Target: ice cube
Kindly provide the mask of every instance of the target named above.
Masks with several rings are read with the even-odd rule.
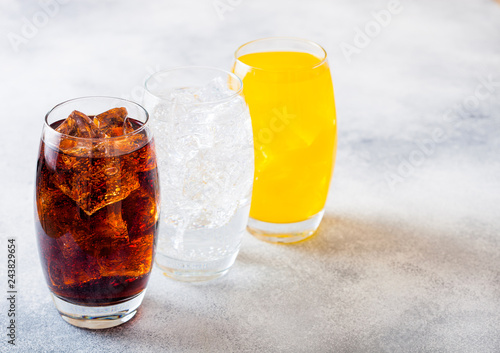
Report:
[[[64,235],[72,229],[75,225],[78,226],[79,220],[77,216],[78,212],[78,206],[67,196],[62,193],[59,189],[49,188],[46,186],[41,186],[38,191],[37,205],[40,222],[43,229],[48,236],[56,239]]]
[[[129,156],[102,158],[90,159],[90,158],[70,156],[62,153],[57,156],[57,173],[53,174],[52,180],[57,187],[66,195],[70,197],[87,215],[91,215],[95,212],[104,207],[126,198],[131,192],[139,187],[139,182],[136,168],[138,163]]]
[[[105,140],[95,145],[92,150],[94,157],[102,157],[124,155],[132,152],[137,150],[146,145],[148,141],[148,136],[143,132],[139,133],[125,136],[121,136],[114,138]]]
[[[122,203],[122,219],[126,222],[129,236],[131,237],[140,237],[152,227],[155,226],[158,219],[160,210],[159,207],[159,197],[154,198],[150,191],[140,188],[131,193]]]
[[[229,97],[235,93],[229,86],[230,82],[226,81],[220,77],[216,77],[202,86],[194,87],[186,87],[178,88],[162,92],[159,96],[163,99],[172,103],[171,107],[181,105],[187,105],[195,103],[204,103],[216,101]]]
[[[216,77],[208,82],[203,86],[196,89],[194,93],[197,99],[202,102],[211,102],[220,100],[226,98],[230,96],[235,93],[228,86],[228,82],[221,77]]]
[[[123,135],[124,132],[125,122],[128,113],[126,108],[122,107],[111,109],[98,115],[93,118],[93,122],[98,129],[102,137],[114,137]]]
[[[126,118],[123,127],[123,134],[127,134],[132,133],[135,129],[133,125],[132,120],[130,118]]]
[[[163,97],[167,98],[170,102],[176,103],[173,105],[186,105],[200,101],[197,96],[197,89],[190,87],[186,87],[184,88],[179,88],[168,91]]]
[[[88,116],[76,110],[71,113],[69,117],[64,120],[55,130],[63,134],[64,134],[61,138],[57,147],[62,151],[74,155],[87,155],[92,148],[92,142],[89,140],[83,140],[79,138],[94,138],[100,136],[97,128]]]
[[[90,138],[98,137],[99,133],[97,128],[91,119],[86,115],[80,112],[75,110],[56,128],[56,132],[57,131],[63,134],[75,137]]]
[[[122,121],[120,122],[121,117],[112,117],[108,114],[108,120],[102,119],[101,127],[103,126],[101,133],[103,137],[108,138],[97,144],[93,150],[96,156],[123,155],[135,151],[147,144],[149,139],[147,131],[141,131],[134,133],[141,125],[141,124],[133,119],[127,117]],[[120,114],[125,114],[126,110]],[[118,109],[126,109],[124,108],[115,108]],[[106,120],[108,124],[105,125]]]
[[[56,254],[50,257],[48,261],[48,272],[52,283],[57,286],[63,286],[79,285],[97,279],[100,275],[100,270],[96,259],[83,251],[73,238],[71,233],[67,232],[64,236],[57,239],[55,250]]]
[[[78,246],[88,254],[96,258],[108,255],[120,249],[121,247],[126,246],[129,240],[127,226],[122,218],[121,211],[121,205],[116,203],[102,208],[90,217],[84,217],[80,225],[72,230],[72,236]]]
[[[151,142],[141,149],[135,154],[126,157],[131,159],[131,163],[133,162],[137,163],[137,172],[146,172],[155,169],[157,166],[157,159],[155,149],[155,144],[152,139]]]
[[[131,241],[126,247],[118,248],[117,250],[96,259],[100,268],[100,275],[104,277],[121,276],[134,277],[138,277],[145,274],[151,269],[154,245],[154,233],[151,231]]]
[[[175,113],[175,104],[171,103],[167,100],[170,103],[165,103],[165,101],[155,99],[154,103],[155,101],[154,109],[152,109],[152,115],[151,113],[153,120],[152,122],[153,126],[156,122],[160,122],[164,123],[167,121],[171,120],[171,117],[172,113]]]
[[[120,247],[102,256],[97,259],[100,267],[101,276],[126,276],[135,277],[140,276],[150,270],[152,261],[155,228],[159,215],[159,202],[147,189],[138,189],[130,194],[123,202],[121,206],[121,216],[123,221],[127,227],[129,240],[126,246]]]

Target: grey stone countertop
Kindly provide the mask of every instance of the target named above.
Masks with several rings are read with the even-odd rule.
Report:
[[[1,0],[0,87],[2,126],[1,130],[0,280],[3,290],[0,314],[0,352],[491,352],[500,352],[500,4],[493,0],[420,1],[286,0],[172,0],[168,1],[98,0],[51,0],[29,1]],[[168,279],[155,267],[139,314],[131,322],[110,330],[92,331],[72,327],[60,318],[49,296],[38,257],[33,218],[34,175],[43,117],[53,106],[65,100],[86,95],[108,95],[139,99],[144,78],[156,70],[183,65],[207,65],[230,69],[236,47],[251,40],[271,36],[296,36],[319,42],[328,51],[335,89],[339,130],[337,160],[323,223],[314,239],[291,247],[264,243],[246,234],[234,268],[223,278],[203,284],[183,284]],[[7,343],[7,238],[17,237],[16,348]]]

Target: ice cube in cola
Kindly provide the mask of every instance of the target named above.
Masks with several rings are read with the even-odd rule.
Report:
[[[127,109],[123,108],[114,108],[98,115],[93,118],[93,122],[97,127],[102,135],[105,137],[113,137],[120,136],[124,134],[124,128],[125,120],[127,116]]]
[[[105,305],[119,302],[138,294],[145,289],[149,274],[152,268],[159,214],[159,191],[155,152],[153,142],[146,132],[140,130],[141,122],[129,117],[126,108],[115,108],[95,116],[89,116],[74,110],[67,119],[53,123],[51,127],[61,134],[58,146],[42,140],[37,169],[36,192],[36,224],[41,260],[49,287],[54,294],[68,302],[80,305]]]

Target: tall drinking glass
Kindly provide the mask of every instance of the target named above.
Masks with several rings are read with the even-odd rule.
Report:
[[[162,197],[161,227],[156,262],[166,276],[183,281],[203,281],[219,277],[228,272],[238,253],[242,236],[248,221],[254,166],[253,144],[251,123],[247,105],[240,94],[242,86],[241,80],[233,74],[219,69],[206,67],[182,67],[153,74],[146,82],[144,105],[152,116],[152,124],[158,148],[158,163],[161,175]]]
[[[337,138],[336,127],[336,116],[332,81],[325,50],[317,44],[306,40],[291,38],[268,38],[247,43],[236,50],[233,71],[242,79],[244,96],[249,106],[253,129],[255,149],[255,174],[248,230],[256,237],[270,242],[291,243],[308,238],[316,231],[322,219],[335,159]]]
[[[149,127],[148,114],[141,106],[132,102],[112,97],[83,97],[59,104],[46,115],[42,133],[36,177],[35,208],[35,220],[40,258],[46,280],[56,307],[64,320],[75,326],[96,329],[113,327],[131,319],[142,302],[152,267],[160,209],[159,186],[154,144]]]

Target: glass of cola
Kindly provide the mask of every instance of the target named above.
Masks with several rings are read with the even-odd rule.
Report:
[[[93,329],[107,328],[119,325],[129,320],[134,316],[144,297],[154,258],[160,208],[159,184],[154,143],[148,121],[148,113],[143,107],[130,101],[109,97],[85,97],[67,101],[56,106],[46,116],[43,128],[37,166],[35,193],[35,222],[41,263],[48,286],[57,309],[64,320],[75,326]]]

